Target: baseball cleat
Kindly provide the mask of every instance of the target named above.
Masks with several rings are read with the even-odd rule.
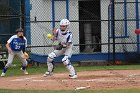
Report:
[[[24,71],[21,67],[21,72],[22,70],[24,74],[27,75],[28,75],[28,73],[26,69]]]
[[[69,75],[69,78],[71,79],[75,79],[79,76],[75,75]]]
[[[52,76],[53,74],[53,72],[51,72],[47,71],[43,76],[43,77]]]
[[[3,73],[2,71],[1,77],[4,77],[5,75],[4,71]]]

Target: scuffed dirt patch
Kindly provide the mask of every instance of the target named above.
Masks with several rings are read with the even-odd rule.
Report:
[[[76,79],[69,79],[68,74],[69,73],[56,73],[52,76],[47,77],[43,77],[42,74],[36,75],[24,75],[22,76],[0,77],[0,88],[3,89],[18,89],[35,90],[79,90],[77,89],[92,90],[109,89],[125,89],[136,88],[140,88],[140,70],[111,70],[109,71],[90,71],[78,72],[78,78]]]

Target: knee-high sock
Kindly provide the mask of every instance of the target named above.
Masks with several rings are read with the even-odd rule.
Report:
[[[3,73],[7,73],[6,72],[8,68],[6,67],[3,68]]]

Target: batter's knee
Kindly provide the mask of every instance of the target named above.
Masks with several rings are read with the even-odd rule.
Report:
[[[53,60],[54,58],[55,60],[56,54],[53,52],[49,54],[48,57],[47,62],[52,62]]]
[[[65,66],[67,65],[70,65],[70,59],[69,61],[68,56],[64,56],[64,59],[63,57],[62,61]]]
[[[4,66],[8,68],[9,67],[13,64],[12,63],[8,63]]]

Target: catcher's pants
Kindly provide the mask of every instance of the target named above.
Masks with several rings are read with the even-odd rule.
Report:
[[[63,55],[63,54],[68,56],[70,58],[72,54],[73,50],[72,52],[72,47],[68,48],[64,48],[61,50],[54,50],[53,52],[55,53],[56,57]]]
[[[8,67],[12,64],[14,56],[17,55],[21,61],[22,62],[22,66],[27,66],[27,62],[26,59],[24,59],[21,57],[23,53],[22,51],[12,51],[12,53],[9,53],[8,56],[8,61],[6,65],[4,66],[7,67]]]

